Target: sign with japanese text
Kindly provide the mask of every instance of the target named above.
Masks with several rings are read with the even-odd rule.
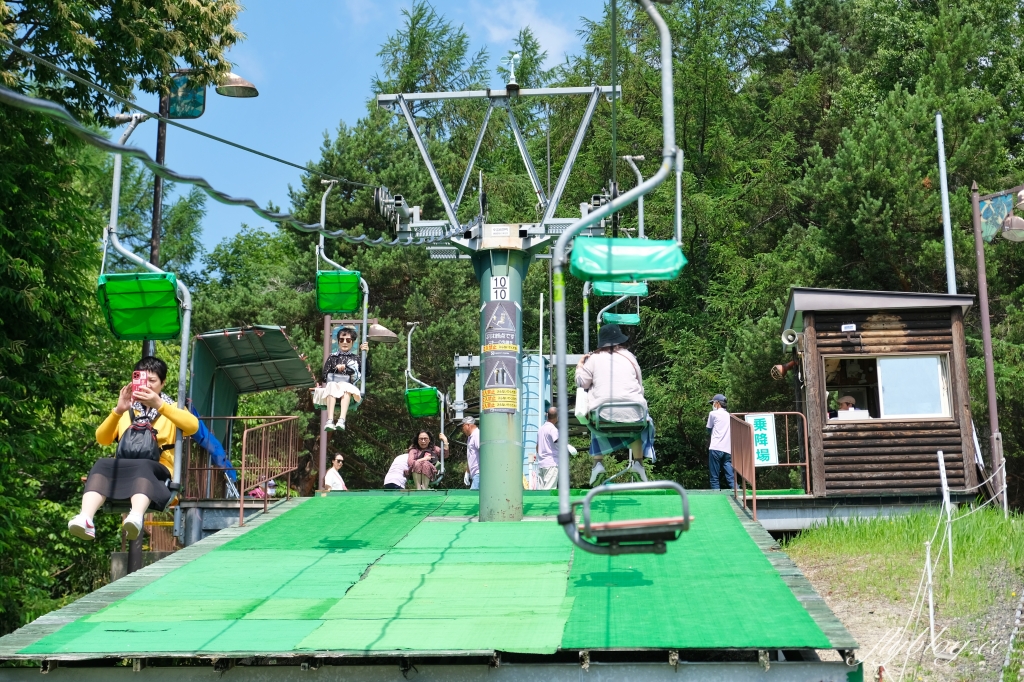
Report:
[[[483,413],[514,413],[518,410],[519,338],[518,320],[520,312],[516,303],[500,299],[484,303],[483,310],[484,327],[483,332],[481,375],[481,408]],[[507,277],[491,278],[506,280],[503,284],[507,287]]]
[[[745,421],[751,425],[753,429],[755,466],[778,466],[778,450],[774,415],[770,413],[745,414]]]

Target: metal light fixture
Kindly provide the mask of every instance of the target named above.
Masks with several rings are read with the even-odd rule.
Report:
[[[255,85],[234,73],[230,72],[221,79],[215,89],[218,94],[229,97],[242,98],[250,98],[257,97],[259,93]]]
[[[367,332],[367,341],[378,342],[388,344],[394,344],[398,342],[398,335],[381,325],[374,323],[369,325]]]
[[[1024,218],[1011,213],[1003,222],[1001,234],[1005,239],[1015,242],[1019,242],[1024,241]],[[1020,209],[1024,208],[1024,190],[1017,194],[1018,202],[1015,208]]]

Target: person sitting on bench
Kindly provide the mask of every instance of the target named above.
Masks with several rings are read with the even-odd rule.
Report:
[[[94,515],[107,499],[131,500],[131,511],[122,524],[128,540],[135,540],[142,531],[144,515],[151,504],[160,511],[165,508],[173,494],[167,485],[174,469],[174,447],[177,428],[186,436],[194,435],[199,429],[198,419],[187,410],[178,408],[170,397],[162,393],[167,374],[167,364],[158,358],[146,356],[135,365],[135,371],[146,373],[146,385],[135,388],[131,383],[121,388],[116,406],[96,430],[96,441],[103,446],[118,442],[115,457],[100,458],[90,471],[86,481],[81,510],[68,524],[70,533],[78,538],[91,540],[95,538]]]
[[[634,355],[624,347],[629,340],[616,323],[600,327],[597,351],[583,356],[576,367],[575,380],[578,388],[588,391],[590,413],[592,414],[608,403],[629,404],[621,407],[612,407],[599,413],[603,421],[625,423],[647,421],[638,437],[605,436],[592,428],[590,453],[595,462],[590,479],[591,486],[605,472],[603,456],[628,446],[631,456],[630,468],[644,481],[648,479],[642,463],[644,456],[654,461],[654,425],[647,413],[647,404],[644,394],[641,370]]]

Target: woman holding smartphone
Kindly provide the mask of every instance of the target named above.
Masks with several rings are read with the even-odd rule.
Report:
[[[70,534],[83,539],[95,539],[94,515],[107,499],[131,499],[131,510],[123,524],[128,540],[135,540],[142,531],[144,515],[151,503],[160,510],[170,501],[171,493],[167,485],[173,471],[176,428],[188,437],[198,432],[198,419],[186,410],[178,408],[170,397],[162,393],[167,374],[167,364],[155,357],[145,357],[135,365],[135,372],[145,372],[145,384],[141,374],[133,375],[133,383],[121,388],[116,405],[96,431],[97,443],[106,446],[118,441],[116,457],[100,458],[92,468],[86,481],[81,510],[68,524]]]

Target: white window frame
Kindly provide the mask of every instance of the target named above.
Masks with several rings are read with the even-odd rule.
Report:
[[[826,417],[826,423],[856,423],[888,421],[915,421],[953,420],[952,408],[949,352],[922,352],[920,353],[854,354],[820,356],[822,376],[822,383],[825,383],[825,359],[845,359],[876,360],[876,374],[880,417],[861,420],[841,420]],[[882,387],[883,389],[884,376],[879,359],[900,357],[936,357],[939,361],[938,365],[940,398],[944,412],[924,415],[886,415]],[[824,390],[827,397],[829,388],[825,385]]]

